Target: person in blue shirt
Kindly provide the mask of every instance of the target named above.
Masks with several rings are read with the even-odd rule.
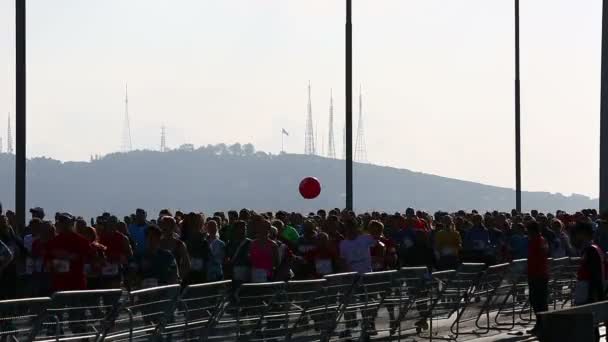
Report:
[[[149,224],[147,221],[147,214],[145,210],[141,209],[137,209],[134,222],[128,228],[129,234],[131,238],[135,241],[136,246],[134,252],[136,254],[140,254],[144,252],[146,248],[146,231]]]
[[[482,216],[476,213],[472,218],[473,227],[466,232],[463,243],[464,259],[469,262],[480,262],[485,263],[488,259],[488,255],[491,251],[491,246],[489,233],[488,229],[484,225]]]
[[[528,256],[528,238],[525,232],[525,228],[523,224],[519,223],[514,225],[513,224],[512,233],[509,239],[509,250],[512,260],[522,259],[526,259]]]

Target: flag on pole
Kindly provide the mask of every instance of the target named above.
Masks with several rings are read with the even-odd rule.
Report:
[[[283,127],[282,129],[282,134],[288,136],[289,136],[289,134]]]

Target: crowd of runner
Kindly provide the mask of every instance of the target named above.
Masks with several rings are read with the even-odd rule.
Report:
[[[426,266],[431,270],[454,269],[462,262],[482,262],[489,265],[530,257],[528,272],[531,280],[548,278],[546,257],[583,256],[593,240],[598,250],[608,250],[608,227],[595,210],[583,210],[574,214],[559,211],[554,214],[545,214],[534,211],[527,214],[496,212],[438,212],[431,214],[409,208],[403,213],[392,214],[375,212],[361,214],[335,209],[305,215],[280,211],[275,213],[258,213],[245,209],[239,211],[219,212],[209,216],[199,213],[185,213],[163,210],[152,220],[142,208],[122,219],[106,213],[90,221],[64,213],[56,213],[52,220],[48,220],[42,207],[30,210],[32,218],[27,227],[18,230],[12,211],[0,216],[0,299],[23,297],[49,296],[53,291],[113,288],[139,289],[166,284],[180,283],[184,285],[230,279],[235,283],[318,278],[327,274],[350,271],[361,273],[394,269],[405,266]],[[582,273],[579,277],[593,278],[593,274]],[[580,238],[578,232],[584,232],[588,238]],[[603,251],[599,259],[603,264]]]

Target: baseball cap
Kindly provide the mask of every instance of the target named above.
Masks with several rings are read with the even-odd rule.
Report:
[[[40,207],[35,207],[30,209],[30,213],[34,215],[35,214],[39,215],[40,216],[44,217],[45,215],[44,209]]]

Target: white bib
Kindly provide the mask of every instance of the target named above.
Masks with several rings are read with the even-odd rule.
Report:
[[[444,256],[455,256],[456,254],[456,249],[450,247],[446,247],[441,250],[441,255]]]
[[[480,240],[475,240],[474,243],[474,248],[477,250],[481,250],[486,248],[486,243],[484,241]]]
[[[67,260],[58,259],[54,259],[53,262],[53,267],[55,271],[55,272],[62,273],[66,273],[70,271],[70,262]]]
[[[268,280],[268,274],[266,270],[265,269],[253,268],[251,278],[252,276],[252,282],[256,283],[260,283],[267,282]]]
[[[333,269],[331,260],[327,259],[317,259],[316,261],[315,259],[315,264],[316,272],[321,275],[324,275],[333,273]]]
[[[102,269],[101,271],[102,275],[107,276],[117,276],[119,273],[119,265],[117,264],[105,264]]]
[[[146,278],[142,280],[142,287],[145,288],[150,288],[158,286],[158,279],[154,278]]]
[[[250,280],[251,274],[249,267],[243,266],[234,266],[233,269],[233,279],[241,281],[245,281],[247,282]]]
[[[197,271],[201,271],[203,268],[204,264],[203,259],[199,258],[192,258],[191,261],[191,269]]]
[[[384,266],[385,265],[381,262],[374,262],[372,266],[374,271],[376,271],[383,270]]]
[[[26,274],[30,275],[34,273],[35,267],[35,262],[33,258],[29,257],[26,258],[25,267],[25,274]]]

